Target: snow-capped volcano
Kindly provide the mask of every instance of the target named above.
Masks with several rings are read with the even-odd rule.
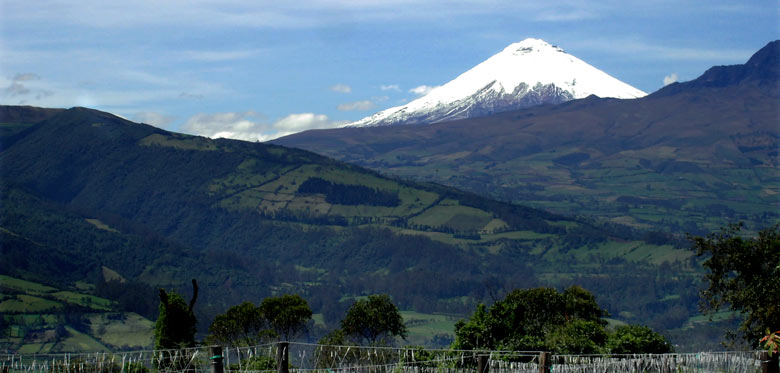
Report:
[[[426,95],[407,104],[387,109],[347,125],[356,127],[401,124],[423,124],[490,115],[494,113],[548,103],[557,103],[594,95],[601,97],[634,98],[645,96],[644,92],[618,80],[581,60],[542,40],[530,38],[513,44],[449,82],[432,90]]]

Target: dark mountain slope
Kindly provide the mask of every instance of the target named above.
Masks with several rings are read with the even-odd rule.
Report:
[[[780,82],[780,39],[769,43],[755,54],[744,65],[716,66],[711,68],[695,80],[687,82],[670,84],[652,95],[657,97],[671,95],[686,91],[690,91],[710,87],[724,87],[748,83],[754,83],[768,90],[770,94],[778,95],[778,82]]]
[[[658,286],[658,293],[636,302],[621,301],[629,283],[667,280],[655,275],[658,263],[675,261],[683,278],[695,275],[681,264],[691,254],[668,245],[670,237],[660,235],[649,245],[636,233],[623,227],[599,225],[530,208],[499,202],[439,185],[414,183],[390,178],[305,151],[272,145],[180,135],[81,107],[59,112],[17,134],[14,142],[0,152],[0,234],[4,274],[65,286],[77,280],[93,281],[103,265],[128,278],[156,286],[186,289],[192,277],[201,282],[200,319],[206,325],[214,314],[245,300],[257,302],[266,295],[293,292],[303,294],[329,321],[337,321],[343,306],[333,300],[379,292],[390,293],[401,307],[425,311],[472,312],[475,303],[509,288],[541,284],[566,285],[576,273],[586,281],[610,274],[630,273],[621,284],[594,282],[591,289],[617,308],[633,310],[630,317],[660,318],[661,314],[649,315],[645,310],[682,285]],[[19,114],[23,123],[34,120]],[[594,257],[606,264],[594,266]],[[8,113],[18,108],[4,107]]]
[[[526,204],[568,214],[584,214],[636,226],[680,233],[714,230],[730,221],[744,220],[757,229],[778,219],[780,129],[778,125],[777,56],[778,42],[772,42],[753,56],[747,64],[713,68],[693,82],[674,84],[644,98],[631,100],[588,98],[556,105],[503,113],[489,117],[423,126],[321,130],[304,132],[273,141],[277,144],[302,148],[381,171],[414,179],[438,182],[505,200]]]

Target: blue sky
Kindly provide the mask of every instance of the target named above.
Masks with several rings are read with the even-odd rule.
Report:
[[[662,87],[665,82],[691,80],[711,66],[741,63],[771,40],[777,39],[780,28],[780,0],[741,1],[633,0],[613,1],[464,1],[358,0],[285,2],[223,0],[219,1],[171,0],[110,1],[102,0],[0,0],[0,104],[52,107],[87,106],[179,132],[261,141],[306,129],[337,126],[414,99],[428,87],[443,84],[514,42],[531,37],[544,39],[617,78],[649,93]]]

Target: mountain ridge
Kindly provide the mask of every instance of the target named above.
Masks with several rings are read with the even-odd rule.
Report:
[[[347,125],[353,127],[407,124],[424,124],[489,115],[498,112],[544,104],[555,104],[592,95],[607,97],[628,98],[643,97],[645,93],[618,80],[543,40],[530,38],[513,44],[450,81],[408,104],[390,108]]]
[[[676,94],[688,90],[707,88],[725,87],[735,85],[744,82],[755,82],[763,88],[767,88],[771,94],[778,95],[778,85],[780,81],[780,39],[769,43],[751,56],[745,64],[722,66],[714,66],[692,81],[684,82],[675,82],[660,89],[652,94],[657,97]]]

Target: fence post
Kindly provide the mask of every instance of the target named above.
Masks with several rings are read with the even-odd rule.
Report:
[[[779,373],[780,366],[778,364],[778,354],[774,354],[770,356],[768,351],[762,351],[759,356],[761,364],[761,373]]]
[[[210,360],[211,358],[211,373],[223,373],[223,365],[222,346],[211,346],[210,349],[211,355]]]
[[[551,358],[551,353],[549,352],[541,352],[539,355],[539,373],[547,373],[551,372],[552,363]]]
[[[484,355],[479,355],[478,358],[478,367],[477,372],[480,373],[488,373],[489,369],[488,358],[488,356]]]
[[[288,373],[289,369],[289,342],[279,342],[277,352],[277,373]]]

